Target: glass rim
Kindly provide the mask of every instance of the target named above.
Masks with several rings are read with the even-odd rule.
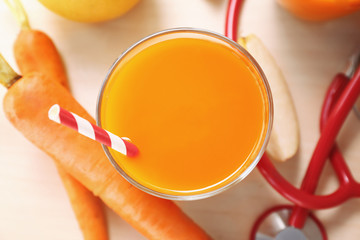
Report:
[[[102,144],[102,147],[107,157],[116,170],[131,184],[141,190],[149,194],[166,199],[173,200],[197,200],[211,197],[228,189],[244,179],[256,166],[260,160],[266,149],[267,144],[269,140],[272,127],[273,117],[273,102],[270,87],[266,77],[261,67],[246,49],[236,42],[218,33],[200,28],[181,27],[179,28],[173,28],[167,29],[154,33],[143,38],[133,44],[122,53],[114,62],[109,69],[101,86],[97,101],[96,112],[96,122],[99,127],[101,127],[101,105],[105,89],[110,78],[118,64],[133,50],[142,43],[162,35],[176,33],[187,32],[201,34],[216,38],[229,44],[241,52],[247,58],[259,75],[264,87],[267,99],[268,107],[268,119],[266,132],[262,142],[257,143],[262,145],[255,154],[257,155],[246,168],[234,179],[224,185],[206,192],[196,193],[204,189],[198,190],[194,190],[194,194],[190,193],[185,195],[177,194],[169,194],[160,192],[147,187],[138,182],[128,175],[118,164],[110,152],[108,147]],[[192,191],[186,191],[187,193]]]

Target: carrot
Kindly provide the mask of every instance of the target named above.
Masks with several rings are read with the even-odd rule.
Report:
[[[147,238],[164,240],[171,239],[184,239],[188,240],[209,239],[208,235],[196,224],[190,218],[186,216],[174,202],[149,195],[136,188],[121,177],[112,166],[106,157],[101,147],[98,143],[87,138],[68,128],[52,122],[47,117],[48,110],[54,104],[58,104],[63,107],[94,123],[95,121],[71,95],[68,91],[57,82],[53,81],[38,73],[31,73],[17,80],[16,73],[0,77],[0,82],[4,85],[12,85],[6,94],[3,101],[5,115],[14,126],[26,137],[49,155],[69,173],[101,199],[119,215]],[[6,73],[10,72],[3,62],[0,67],[7,68]]]
[[[81,230],[82,230],[83,240],[98,240],[102,239],[104,240],[108,239],[107,226],[105,215],[101,200],[74,178],[64,170],[61,166],[57,166],[57,170],[69,197],[71,204],[73,210]]]
[[[15,16],[21,26],[21,30],[14,44],[14,52],[19,69],[23,73],[38,71],[43,73],[53,79],[55,79],[60,82],[64,86],[69,88],[66,72],[65,68],[60,55],[50,37],[47,36],[44,32],[32,29],[31,28],[26,13],[21,4],[20,0],[14,0],[14,4],[10,4],[9,0],[5,0],[6,3]]]
[[[17,38],[14,45],[14,53],[16,61],[19,67],[21,73],[38,72],[43,73],[48,76],[52,79],[59,81],[62,85],[69,89],[69,85],[66,74],[64,66],[61,58],[53,42],[46,34],[42,32],[37,30],[27,29],[22,29]]]
[[[61,59],[60,55],[51,39],[43,32],[31,29],[27,16],[19,0],[15,0],[12,6],[8,0],[5,0],[11,10],[21,25],[21,30],[14,44],[14,52],[16,61],[22,74],[26,74],[32,72],[40,72],[52,79],[61,83],[65,88],[69,88],[68,80],[66,75],[65,68]],[[105,213],[100,199],[93,194],[74,178],[63,170],[61,166],[57,165],[57,170],[69,197],[71,205],[85,240],[104,240],[108,239],[107,225]]]

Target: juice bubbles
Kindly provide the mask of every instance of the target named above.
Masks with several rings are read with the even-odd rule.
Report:
[[[272,115],[272,103],[267,83],[260,69],[251,57],[237,44],[219,35],[205,31],[189,29],[175,29],[158,33],[139,42],[122,55],[113,66],[104,84],[100,95],[98,109],[98,120],[101,126],[117,135],[129,137],[140,150],[140,154],[135,158],[127,158],[114,150],[105,148],[106,153],[119,172],[134,185],[152,194],[169,199],[197,199],[210,196],[225,189],[244,178],[255,166],[264,151],[271,127]]]

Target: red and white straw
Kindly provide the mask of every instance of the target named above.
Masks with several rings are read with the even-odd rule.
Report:
[[[99,142],[129,157],[135,157],[138,153],[138,149],[133,143],[129,142],[129,138],[121,138],[93,124],[77,115],[62,108],[58,104],[54,104],[49,110],[48,115],[49,119],[78,131],[81,134]]]

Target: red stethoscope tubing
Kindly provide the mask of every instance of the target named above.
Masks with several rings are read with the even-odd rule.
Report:
[[[271,185],[275,189],[284,197],[295,204],[294,210],[290,218],[290,224],[295,227],[301,228],[308,214],[307,209],[323,209],[336,206],[350,198],[360,196],[360,184],[354,180],[342,156],[335,143],[335,139],[342,125],[360,93],[360,68],[359,66],[350,81],[346,76],[341,74],[337,75],[328,90],[323,107],[321,119],[321,135],[312,156],[300,189],[296,188],[283,178],[275,168],[268,157],[265,153],[257,166],[259,170],[264,177]],[[328,157],[329,157],[339,179],[340,185],[338,189],[331,194],[319,196],[314,194],[321,172]],[[229,2],[226,19],[225,35],[235,41],[237,40],[237,30],[240,8],[243,4],[243,0],[229,0]]]
[[[354,179],[349,169],[346,164],[344,159],[336,143],[335,143],[332,148],[329,154],[329,158],[331,163],[340,183],[339,187],[347,191],[343,193],[347,200],[352,197],[359,196],[360,192],[360,186]],[[343,74],[336,75],[328,89],[322,109],[320,120],[320,128],[323,134],[324,134],[326,123],[334,110],[333,110],[346,88],[349,81],[347,77]],[[306,208],[295,206],[290,217],[289,222],[290,225],[298,228],[302,228],[305,222],[308,212]],[[307,192],[314,193],[314,190]],[[317,179],[312,180],[317,182]],[[306,191],[306,189],[302,189],[302,190]],[[320,172],[316,174],[320,174]]]
[[[225,36],[235,41],[237,41],[238,37],[237,39],[238,22],[239,16],[242,8],[243,2],[243,0],[229,0],[226,17],[225,26]]]

